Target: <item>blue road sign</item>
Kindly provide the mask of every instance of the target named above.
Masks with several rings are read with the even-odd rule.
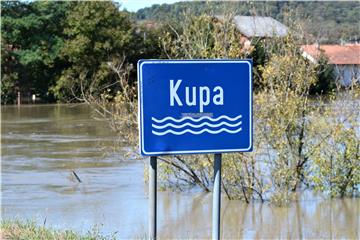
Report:
[[[140,151],[142,155],[184,154],[203,153],[242,152],[252,151],[252,60],[139,60],[138,65],[139,109],[139,119]]]

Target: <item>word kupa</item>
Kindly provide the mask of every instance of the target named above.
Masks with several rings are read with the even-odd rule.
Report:
[[[210,104],[211,99],[210,95],[211,95],[209,87],[206,86],[192,87],[192,96],[190,101],[190,87],[186,86],[185,89],[185,101],[186,105],[191,106],[196,106],[197,104],[197,89],[198,87],[198,93],[199,99],[198,97],[199,111],[203,113],[204,107]],[[182,80],[178,79],[174,85],[174,80],[170,80],[170,86],[169,84],[170,92],[170,106],[174,106],[176,101],[178,106],[183,106],[183,104],[179,97],[179,96],[177,92],[179,89],[182,82]],[[219,86],[215,86],[212,91],[214,95],[213,94],[212,100],[213,104],[218,105],[223,105],[224,103],[224,97],[223,88]]]

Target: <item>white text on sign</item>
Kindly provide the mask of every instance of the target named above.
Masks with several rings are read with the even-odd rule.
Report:
[[[222,87],[216,85],[212,90],[211,94],[210,88],[206,86],[192,87],[190,91],[190,86],[185,86],[185,104],[188,106],[195,106],[199,105],[199,112],[203,112],[205,106],[209,105],[211,102],[215,105],[224,105],[224,92]],[[169,88],[170,90],[170,106],[174,106],[176,101],[177,106],[183,106],[183,104],[179,97],[178,93],[182,80],[178,79],[174,85],[174,80],[170,80]],[[190,100],[190,95],[192,96]],[[191,90],[191,95],[190,93]]]

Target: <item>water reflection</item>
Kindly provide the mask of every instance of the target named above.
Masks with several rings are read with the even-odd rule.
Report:
[[[318,238],[335,239],[343,238],[350,239],[359,239],[359,199],[353,199],[318,200],[309,201],[305,200],[293,203],[287,208],[281,208],[259,203],[246,204],[238,201],[228,201],[223,198],[223,205],[221,216],[222,237],[234,239],[275,239],[282,238],[301,239],[305,238],[320,239]],[[181,214],[170,214],[175,211],[173,207],[166,207],[167,212],[167,216],[163,216],[162,222],[166,222],[161,229],[161,237],[170,238],[174,236],[181,238],[211,238],[211,194],[205,195],[198,195],[191,200],[183,196],[173,195],[162,201],[172,201],[176,207],[175,212],[181,212]],[[182,205],[185,201],[188,205],[186,206]],[[161,212],[165,213],[165,208]]]
[[[46,224],[58,228],[69,228],[85,232],[96,224],[105,235],[117,232],[116,236],[120,238],[144,237],[147,231],[147,188],[143,178],[144,162],[130,159],[124,159],[122,153],[109,151],[113,146],[115,138],[105,123],[92,120],[89,108],[85,106],[39,105],[18,107],[8,106],[2,107],[2,145],[2,218],[11,219],[15,217],[36,219],[41,225],[46,218]],[[259,203],[245,204],[239,201],[228,201],[224,198],[222,204],[222,238],[267,238],[271,239],[282,238],[334,238],[359,239],[360,199],[329,200],[303,193],[301,200],[293,203],[287,208],[281,208]],[[211,233],[211,195],[194,190],[190,192],[161,192],[158,197],[159,235],[163,238],[209,238]],[[72,173],[74,169],[83,183],[77,182]]]

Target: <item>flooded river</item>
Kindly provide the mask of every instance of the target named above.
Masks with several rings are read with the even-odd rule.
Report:
[[[43,224],[59,229],[65,228],[85,232],[95,226],[105,235],[115,234],[118,239],[140,238],[146,236],[147,228],[147,186],[144,182],[144,161],[125,156],[121,150],[127,147],[119,145],[113,149],[115,137],[104,122],[92,120],[90,108],[83,105],[28,105],[20,107],[12,106],[5,106],[1,108],[2,194],[2,219],[31,219]],[[328,199],[317,196],[304,196],[286,208],[278,208],[267,203],[263,204],[259,203],[246,204],[242,202],[222,200],[222,237],[235,239],[242,238],[334,238],[359,239],[360,219],[360,199]],[[158,192],[158,229],[160,238],[209,238],[211,234],[211,195],[196,190],[189,192]],[[74,177],[73,170],[79,176],[81,183]]]

